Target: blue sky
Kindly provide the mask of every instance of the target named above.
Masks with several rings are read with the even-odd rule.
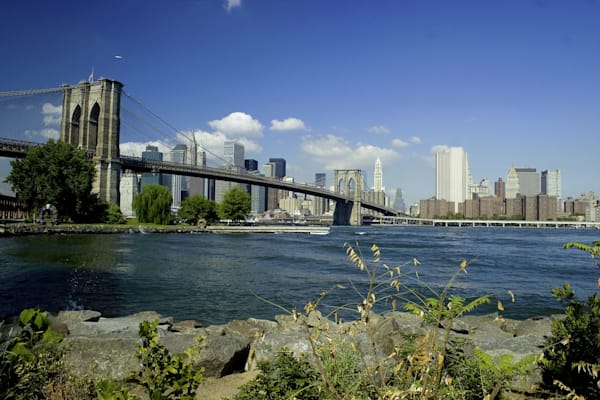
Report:
[[[194,134],[207,147],[219,153],[224,139],[238,139],[246,145],[246,158],[256,158],[261,165],[273,156],[288,160],[288,174],[303,182],[314,181],[314,172],[326,172],[331,180],[334,168],[364,169],[369,187],[373,184],[373,168],[377,155],[382,159],[384,185],[391,196],[400,187],[408,203],[435,195],[433,152],[438,146],[463,146],[467,151],[474,180],[505,178],[510,166],[561,170],[563,198],[591,191],[600,194],[598,139],[600,132],[600,2],[590,0],[538,1],[518,0],[429,1],[377,0],[106,0],[102,2],[23,0],[0,4],[0,55],[0,91],[56,87],[85,80],[93,69],[95,78],[102,76],[124,82],[125,91],[184,134]],[[14,138],[41,138],[56,131],[60,96],[42,96],[0,99],[0,128]],[[123,152],[132,152],[161,137],[154,132],[144,136],[122,127]]]

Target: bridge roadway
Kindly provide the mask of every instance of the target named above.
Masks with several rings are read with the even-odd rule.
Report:
[[[229,169],[187,165],[173,162],[150,160],[129,156],[120,156],[122,169],[138,172],[151,172],[214,179],[249,184],[307,194],[341,202],[353,203],[352,197],[347,195],[304,183],[291,183],[250,173],[245,170]],[[0,138],[0,157],[23,158],[30,147],[42,145],[37,143]],[[397,215],[396,210],[371,202],[361,200],[362,207],[387,215]]]

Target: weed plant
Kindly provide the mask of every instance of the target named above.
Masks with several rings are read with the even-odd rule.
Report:
[[[455,320],[481,305],[491,301],[491,296],[482,296],[469,301],[453,294],[454,284],[459,277],[467,273],[469,263],[463,259],[440,292],[422,281],[419,276],[420,261],[415,258],[403,264],[391,267],[382,262],[379,246],[371,245],[369,261],[362,253],[359,246],[344,245],[347,257],[356,268],[367,275],[367,284],[360,287],[351,282],[346,285],[336,285],[305,305],[303,313],[291,312],[305,330],[310,346],[310,364],[303,365],[303,370],[315,370],[316,382],[307,381],[306,388],[317,392],[322,399],[490,399],[500,398],[502,391],[514,376],[528,372],[532,364],[532,358],[514,364],[509,357],[500,358],[497,363],[488,355],[482,352],[467,354],[451,335]],[[389,307],[393,313],[401,308],[414,314],[420,319],[424,330],[423,334],[410,336],[396,342],[393,351],[386,354],[378,343],[382,317],[374,312],[376,305]],[[261,373],[252,386],[252,393],[267,393],[279,375],[273,373],[273,368],[288,371],[297,367],[287,355],[270,366],[261,365]],[[351,290],[358,298],[359,302],[333,307],[324,303],[327,298],[334,290]],[[330,318],[337,322],[340,313],[352,311],[358,316],[346,331],[328,322]],[[275,398],[305,398],[297,395],[299,388]],[[324,321],[313,316],[324,309],[329,310]],[[236,399],[246,399],[249,393],[244,387]],[[503,310],[503,304],[498,300],[498,309]],[[261,386],[266,378],[269,383]],[[269,399],[273,397],[255,397]]]

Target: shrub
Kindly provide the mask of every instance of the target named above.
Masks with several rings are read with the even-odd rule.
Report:
[[[257,399],[268,400],[300,398],[306,400],[318,400],[322,398],[316,385],[319,381],[317,373],[309,362],[303,357],[297,359],[291,352],[284,348],[279,351],[273,361],[262,361],[258,363],[259,374],[256,378],[242,386],[239,392],[233,399],[236,400],[253,400]]]
[[[128,381],[143,388],[151,400],[158,400],[172,398],[187,400],[195,399],[196,389],[203,380],[203,368],[195,369],[191,360],[192,354],[199,352],[199,346],[187,349],[183,356],[173,355],[160,343],[157,330],[158,320],[152,322],[144,321],[139,324],[139,335],[142,340],[136,354],[142,365],[141,370],[131,375]],[[199,338],[199,342],[203,339]]]
[[[587,298],[587,303],[575,299],[575,292],[567,282],[560,288],[554,288],[552,292],[553,296],[565,305],[565,317],[552,323],[552,336],[547,340],[541,365],[545,384],[549,386],[554,386],[567,393],[568,398],[600,398],[600,296],[597,292]],[[600,256],[600,241],[596,241],[589,245],[571,242],[565,244],[563,248],[574,248],[589,252],[593,259]],[[597,285],[600,286],[600,278]]]
[[[38,399],[45,398],[44,389],[48,383],[57,379],[65,374],[65,370],[62,360],[62,353],[55,344],[62,340],[62,336],[53,330],[50,321],[46,312],[38,309],[25,309],[20,313],[18,321],[21,330],[17,335],[3,342],[0,348],[0,393],[4,393],[6,399]]]

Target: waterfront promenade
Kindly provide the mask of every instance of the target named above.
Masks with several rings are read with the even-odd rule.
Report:
[[[531,228],[561,228],[584,229],[600,229],[600,222],[578,221],[542,221],[520,220],[463,220],[441,219],[428,219],[412,217],[379,216],[372,220],[372,225],[417,225],[451,227],[508,227]]]

